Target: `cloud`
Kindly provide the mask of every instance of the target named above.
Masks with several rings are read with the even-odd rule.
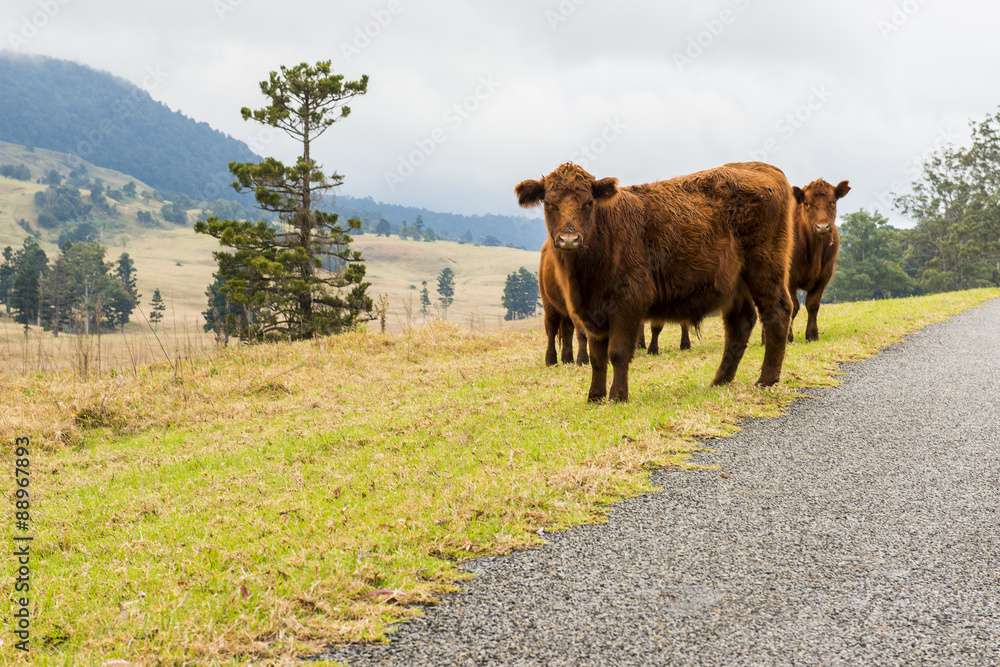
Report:
[[[263,103],[257,83],[279,66],[332,58],[335,69],[352,79],[368,73],[371,92],[352,103],[352,115],[324,136],[314,150],[320,163],[345,175],[345,193],[452,212],[521,214],[510,189],[521,179],[546,173],[563,161],[584,156],[595,174],[618,176],[625,183],[650,181],[761,155],[786,171],[793,183],[850,178],[853,188],[844,212],[879,203],[898,225],[905,222],[889,209],[888,191],[906,187],[916,171],[914,160],[942,143],[942,136],[965,136],[968,120],[992,112],[998,101],[989,83],[1000,62],[1000,49],[991,33],[1000,18],[1000,7],[976,0],[934,3],[923,0],[847,0],[836,5],[729,0],[700,3],[601,3],[590,0],[521,0],[475,3],[444,0],[431,6],[406,0],[316,3],[293,0],[277,6],[248,0],[104,1],[99,7],[76,0],[49,0],[60,8],[21,50],[76,60],[140,83],[147,68],[157,67],[169,74],[151,94],[170,106],[288,161],[296,146],[278,137],[262,143],[259,126],[241,121],[238,108]],[[0,8],[0,24],[16,30],[48,0],[15,0]]]

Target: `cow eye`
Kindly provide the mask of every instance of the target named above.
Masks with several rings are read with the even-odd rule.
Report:
[[[587,201],[583,206],[584,209],[588,210],[592,208],[593,206],[593,201]]]

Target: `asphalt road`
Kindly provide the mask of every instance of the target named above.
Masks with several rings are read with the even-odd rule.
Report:
[[[695,455],[698,463],[720,465],[720,470],[693,472],[666,470],[654,473],[652,483],[663,490],[617,504],[606,525],[585,526],[550,535],[548,546],[468,563],[477,578],[420,619],[398,626],[388,646],[347,646],[323,656],[354,665],[1000,665],[1000,299],[927,328],[869,360],[845,365],[842,386],[810,392],[780,418],[748,421],[738,436],[710,442],[714,451]]]

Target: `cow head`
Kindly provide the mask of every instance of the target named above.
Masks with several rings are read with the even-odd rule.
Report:
[[[834,229],[837,215],[837,200],[845,196],[851,189],[847,180],[842,181],[835,187],[821,178],[803,188],[793,187],[793,192],[802,218],[806,223],[809,229],[818,235],[823,236],[831,234]]]
[[[555,248],[569,252],[573,252],[585,247],[587,240],[594,228],[597,207],[613,205],[618,195],[617,178],[596,179],[581,167],[572,163],[565,163],[541,180],[527,180],[518,184],[515,189],[520,205],[525,208],[532,208],[543,202],[547,228]]]

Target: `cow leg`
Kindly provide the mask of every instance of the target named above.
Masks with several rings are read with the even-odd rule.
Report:
[[[817,341],[819,337],[818,334],[818,324],[817,319],[818,311],[820,307],[821,299],[825,286],[824,285],[808,293],[805,302],[808,318],[806,330],[806,341]],[[798,304],[796,299],[796,307]]]
[[[644,325],[639,328],[639,330],[636,342],[636,349],[647,349],[647,346],[645,338],[645,329]]]
[[[644,327],[641,319],[633,324],[621,321],[617,322],[610,332],[608,352],[614,371],[609,397],[612,402],[628,402],[628,375],[629,367],[634,355],[634,342],[638,331]]]
[[[589,362],[589,358],[587,349],[588,347],[588,341],[586,335],[582,329],[578,328],[576,331],[578,346],[577,365],[587,365]]]
[[[663,324],[651,324],[651,334],[650,341],[647,352],[651,355],[659,355],[658,340],[659,336],[663,328]]]
[[[592,336],[588,336],[590,362],[592,370],[592,380],[588,395],[588,402],[599,402],[607,396],[607,370],[609,351],[609,338],[598,339]]]
[[[549,308],[544,311],[544,324],[547,337],[546,365],[551,366],[557,364],[557,357],[555,345],[555,340],[560,328],[560,323],[562,316],[553,309]]]
[[[761,386],[771,386],[779,380],[787,343],[791,330],[791,314],[793,310],[793,302],[785,280],[774,280],[768,281],[766,275],[758,275],[748,284],[761,319],[764,335],[765,354],[760,377],[756,383]]]
[[[573,363],[573,340],[574,326],[570,317],[563,317],[560,327],[560,333],[562,346],[561,353],[561,361],[565,364]]]
[[[680,350],[687,350],[691,349],[691,344],[689,331],[689,327],[687,323],[681,323],[681,331]]]
[[[744,354],[757,318],[752,299],[744,286],[733,300],[729,307],[723,313],[723,321],[725,333],[724,351],[722,360],[713,381],[713,385],[720,385],[730,383],[735,376],[739,364]]]
[[[792,303],[792,310],[789,323],[787,341],[789,342],[793,342],[793,324],[796,316],[800,309],[800,304],[798,296],[798,290],[790,290],[790,295]],[[807,329],[807,340],[809,340],[808,335],[808,326]]]

